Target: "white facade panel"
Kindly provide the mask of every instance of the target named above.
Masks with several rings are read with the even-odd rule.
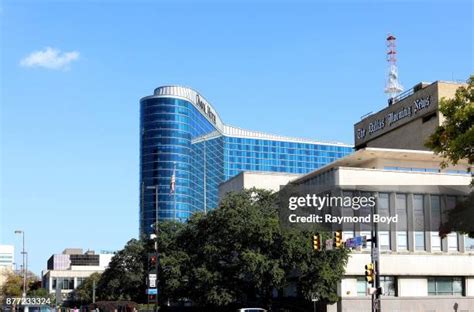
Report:
[[[428,295],[428,285],[427,278],[398,278],[398,293],[399,297],[422,297]]]

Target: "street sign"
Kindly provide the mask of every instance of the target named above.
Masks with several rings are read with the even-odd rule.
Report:
[[[379,261],[379,255],[378,248],[374,248],[373,253],[373,261]]]
[[[326,250],[333,250],[333,239],[327,239],[325,242]]]
[[[367,245],[367,240],[366,236],[357,236],[353,238],[348,238],[345,243],[346,248],[356,248],[362,246],[362,247],[366,247]]]
[[[158,290],[155,288],[151,288],[147,289],[147,294],[150,295],[156,295],[158,294]]]
[[[149,282],[149,287],[152,288],[156,288],[156,282],[157,278],[156,274],[149,274],[149,278],[148,276]]]

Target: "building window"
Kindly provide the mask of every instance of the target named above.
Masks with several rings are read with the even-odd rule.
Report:
[[[80,286],[87,278],[85,277],[78,277],[77,279],[77,283],[76,288]]]
[[[436,195],[431,195],[431,229],[437,229],[440,227],[441,223],[441,214],[440,197]],[[431,232],[431,247],[432,251],[441,251],[441,239],[438,234],[438,232]]]
[[[441,251],[441,239],[439,236],[438,232],[431,232],[431,250],[434,251]]]
[[[365,277],[358,277],[357,280],[357,296],[367,296],[367,290],[368,284],[365,279]]]
[[[407,233],[405,232],[398,232],[397,230],[397,250],[401,251],[405,251],[408,249],[407,242]]]
[[[350,238],[353,238],[354,236],[354,232],[352,231],[343,231],[342,236],[343,234],[343,240],[345,241]]]
[[[382,286],[383,290],[383,295],[386,296],[397,296],[397,287],[396,278],[393,276],[380,276],[380,285]]]
[[[390,242],[389,231],[381,231],[378,233],[379,237],[379,246],[381,250],[390,250]]]
[[[397,224],[397,250],[403,251],[408,249],[407,222],[407,198],[406,194],[396,194],[396,211],[399,220]]]
[[[470,237],[466,235],[465,238],[465,249],[466,251],[470,251],[474,252],[474,238],[470,238]]]
[[[58,287],[63,290],[73,290],[74,288],[74,278],[55,278],[53,279],[52,288],[53,290],[57,288],[55,287]]]
[[[426,250],[425,247],[425,241],[424,232],[425,228],[424,213],[424,199],[423,195],[414,195],[413,199],[414,221],[415,248],[416,251],[422,251]]]
[[[451,233],[447,235],[448,251],[458,251],[458,240],[457,233]]]
[[[380,246],[381,250],[391,250],[390,240],[390,236],[389,225],[384,223],[379,226],[379,236]],[[377,210],[379,215],[385,217],[390,217],[389,200],[389,193],[379,193],[378,198],[377,205],[378,203]]]
[[[425,249],[425,241],[424,232],[416,232],[414,233],[415,237],[415,250],[418,251],[424,251]]]
[[[433,296],[440,296],[453,295],[462,296],[464,293],[464,287],[463,278],[459,277],[432,277],[428,279],[428,295]]]

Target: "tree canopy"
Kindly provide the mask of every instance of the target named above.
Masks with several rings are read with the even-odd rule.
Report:
[[[277,196],[268,191],[253,189],[237,193],[230,193],[221,202],[219,207],[207,213],[196,213],[186,223],[168,222],[160,222],[158,237],[160,302],[178,302],[182,300],[190,300],[196,305],[219,308],[235,304],[256,304],[271,307],[275,292],[281,295],[286,287],[292,285],[300,298],[312,299],[316,298],[325,303],[332,303],[338,300],[337,291],[337,283],[341,280],[348,257],[348,250],[342,250],[314,252],[311,245],[312,233],[294,228],[289,229],[281,227],[276,202]],[[124,249],[115,255],[109,267],[102,275],[98,284],[98,294],[101,300],[132,300],[144,303],[145,281],[147,270],[147,254],[153,251],[153,244],[149,239],[129,241]]]
[[[131,239],[124,248],[115,254],[110,263],[108,268],[103,273],[97,285],[97,290],[102,300],[130,300],[138,302],[144,302],[146,297],[145,293],[146,287],[145,283],[146,273],[145,267],[147,260],[147,253],[148,249],[147,242],[142,240]]]
[[[457,89],[454,99],[442,99],[439,104],[439,111],[443,114],[444,120],[442,124],[436,128],[435,132],[431,135],[426,143],[426,146],[447,159],[442,164],[444,167],[451,163],[455,165],[462,159],[466,159],[470,165],[474,164],[474,76],[470,76],[467,86],[463,86]]]

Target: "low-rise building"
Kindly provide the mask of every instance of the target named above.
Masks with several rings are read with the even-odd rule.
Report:
[[[0,287],[5,283],[8,273],[13,272],[14,268],[14,246],[12,245],[0,245]]]
[[[308,187],[335,186],[341,188],[346,194],[350,193],[353,186],[376,186],[379,212],[391,216],[399,215],[398,222],[379,230],[378,235],[380,254],[380,276],[383,289],[381,304],[383,311],[390,312],[430,311],[435,312],[454,311],[474,311],[474,240],[460,233],[451,233],[440,239],[437,225],[417,228],[417,224],[433,224],[443,219],[445,210],[453,207],[460,199],[458,190],[467,190],[472,178],[466,161],[459,162],[457,166],[440,169],[439,165],[442,159],[431,152],[424,151],[376,148],[364,148],[295,180],[293,184]],[[366,312],[370,311],[371,297],[368,293],[368,284],[365,279],[365,265],[371,262],[371,252],[369,248],[351,252],[345,274],[339,289],[341,298],[339,304],[329,307],[328,311]],[[357,236],[371,236],[370,229],[365,231],[355,225],[351,230],[344,229],[343,240]],[[349,209],[349,214],[354,212]],[[445,188],[439,186],[451,186]]]
[[[472,178],[466,161],[460,161],[457,166],[440,169],[441,158],[430,151],[391,149],[384,148],[363,148],[351,154],[306,175],[291,179],[292,185],[301,186],[306,190],[337,187],[348,194],[354,186],[375,186],[377,191],[379,210],[384,210],[388,216],[399,215],[400,219],[397,224],[393,224],[379,231],[380,265],[381,284],[384,290],[381,303],[384,312],[417,312],[474,311],[474,240],[460,233],[451,233],[442,239],[434,229],[416,229],[414,225],[421,222],[427,224],[440,220],[442,213],[459,199],[459,192],[450,193],[449,190],[461,189],[466,190]],[[353,251],[350,256],[344,277],[339,286],[341,301],[328,307],[328,311],[349,312],[370,312],[371,296],[367,294],[369,285],[365,279],[365,265],[371,262],[371,249],[367,248]],[[233,185],[221,185],[220,190],[240,191],[246,188],[257,187],[278,191],[271,176],[247,174],[253,177],[245,183],[225,182]],[[355,226],[351,229],[343,232],[344,240],[357,236],[371,236],[370,229]],[[240,175],[245,178],[246,172]],[[445,188],[439,186],[451,186]]]
[[[114,254],[113,252],[102,252],[98,254],[89,250],[84,253],[82,249],[76,248],[69,248],[64,250],[61,254],[54,254],[48,259],[47,266],[47,270],[42,272],[42,279],[43,287],[47,289],[51,293],[61,293],[64,300],[67,299],[68,294],[80,285],[88,277],[94,273],[98,272],[101,273],[107,268]]]
[[[245,171],[240,173],[228,180],[224,182],[219,185],[219,200],[223,198],[227,193],[232,192],[239,192],[244,189],[248,189],[253,187],[267,189],[275,192],[279,191],[281,186],[287,184],[293,180],[302,176],[301,174],[282,173],[270,172]]]

